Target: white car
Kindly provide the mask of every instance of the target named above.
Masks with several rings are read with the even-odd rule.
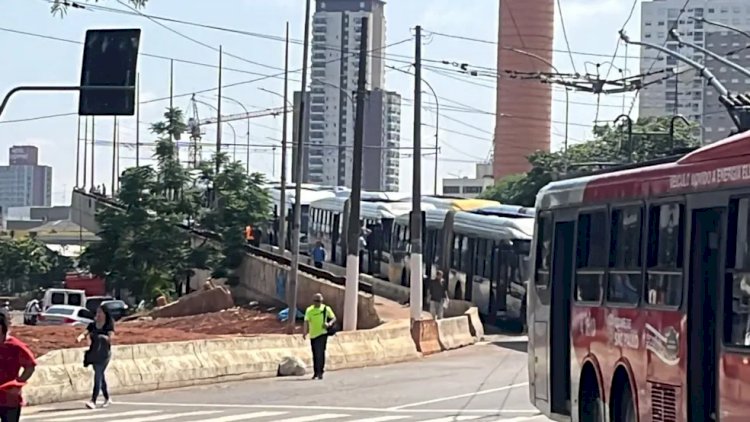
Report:
[[[60,325],[77,326],[87,326],[94,321],[95,317],[93,313],[84,307],[67,305],[53,305],[48,308],[38,316],[37,325],[42,326]]]

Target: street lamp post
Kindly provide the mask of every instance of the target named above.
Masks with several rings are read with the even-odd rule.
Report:
[[[235,154],[235,161],[236,159],[237,134],[236,130],[230,122],[222,122],[229,126],[233,133],[234,140]],[[213,109],[214,110],[218,113],[219,113],[219,109],[215,106],[212,105],[208,103],[194,98],[195,102],[206,106]],[[221,98],[227,98],[225,97],[221,96],[223,97]],[[219,118],[220,120],[220,115]]]
[[[250,162],[249,164],[250,156],[250,118],[249,113],[246,107],[239,101],[235,99],[228,97],[225,96],[221,97],[225,100],[228,100],[240,106],[244,111],[247,116],[247,122],[246,141],[247,145],[246,160],[246,169],[248,175],[250,172]],[[236,143],[235,145],[235,151],[236,149]]]
[[[439,147],[439,131],[440,113],[439,98],[436,93],[434,89],[429,82],[422,78],[422,82],[429,88],[435,98],[436,106],[435,148],[434,178],[434,195],[437,196],[438,194],[438,169]]]

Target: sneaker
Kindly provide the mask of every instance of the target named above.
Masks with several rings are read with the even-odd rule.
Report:
[[[95,409],[96,407],[96,403],[92,401],[90,401],[85,404],[85,406],[89,409]]]
[[[102,406],[104,408],[110,407],[109,406],[113,403],[111,399],[106,399]]]

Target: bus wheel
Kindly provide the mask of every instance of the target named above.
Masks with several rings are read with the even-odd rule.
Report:
[[[587,366],[583,373],[579,395],[579,421],[584,422],[604,422],[604,406],[594,372],[593,368]]]
[[[629,382],[626,382],[622,388],[620,396],[616,402],[613,405],[612,411],[613,415],[612,422],[636,422],[637,420],[635,408],[632,397],[632,391]]]

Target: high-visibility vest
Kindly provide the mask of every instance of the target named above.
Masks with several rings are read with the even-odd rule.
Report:
[[[245,231],[246,240],[254,240],[254,235],[252,226],[246,226]]]

